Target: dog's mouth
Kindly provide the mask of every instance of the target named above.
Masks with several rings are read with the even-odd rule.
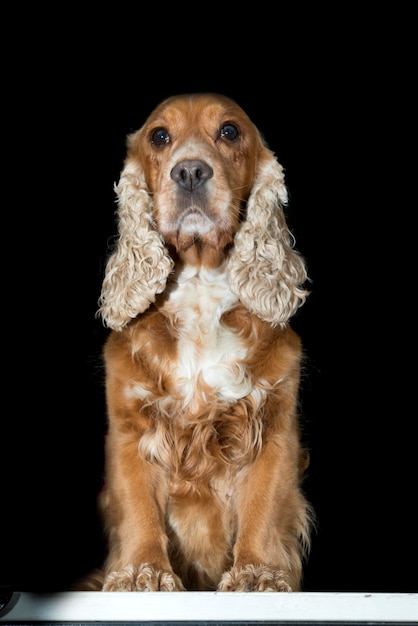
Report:
[[[212,250],[211,255],[215,255],[215,250],[218,249],[217,254],[222,255],[224,247],[230,243],[233,230],[232,225],[228,218],[229,214],[226,208],[223,212],[219,207],[219,203],[222,208],[225,203],[219,201],[218,205],[204,193],[178,193],[174,203],[165,205],[161,202],[158,207],[157,218],[158,228],[167,243],[173,245],[178,252],[188,252],[193,246],[200,256],[204,250]],[[218,261],[211,260],[214,265]]]
[[[216,249],[216,256],[210,261],[215,265],[218,263],[218,257],[222,252],[225,235],[219,229],[217,224],[205,210],[200,207],[192,206],[182,211],[178,216],[176,220],[175,230],[173,229],[174,238],[169,238],[176,248],[178,252],[186,252],[193,248],[200,256],[204,250],[212,250],[211,255],[213,256]]]
[[[205,234],[214,227],[213,222],[204,210],[200,207],[192,206],[183,211],[179,216],[177,224],[177,234],[183,233],[189,235],[193,235],[195,238]]]

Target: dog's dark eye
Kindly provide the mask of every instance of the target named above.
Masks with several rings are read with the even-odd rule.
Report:
[[[151,140],[152,145],[159,147],[166,144],[170,142],[170,136],[168,132],[165,128],[158,128],[152,133]]]
[[[222,138],[230,142],[234,142],[238,140],[240,136],[239,131],[235,125],[230,123],[225,123],[222,127],[220,131],[220,134]]]

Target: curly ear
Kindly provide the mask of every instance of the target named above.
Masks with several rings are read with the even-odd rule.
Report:
[[[148,308],[151,303],[155,301],[156,294],[164,291],[167,279],[173,267],[173,262],[167,251],[161,238],[155,228],[152,214],[153,204],[143,173],[138,166],[130,162],[125,166],[115,190],[118,197],[118,228],[119,236],[114,250],[107,262],[97,314],[101,316],[106,326],[119,331],[133,318]]]
[[[266,149],[268,158],[261,162],[247,205],[247,214],[235,237],[235,242],[228,265],[229,280],[231,289],[248,309],[260,318],[273,324],[284,326],[297,309],[304,303],[309,292],[302,287],[307,279],[307,272],[304,259],[294,248],[294,239],[286,224],[283,207],[287,202],[287,191],[285,186],[283,169],[272,152]]]

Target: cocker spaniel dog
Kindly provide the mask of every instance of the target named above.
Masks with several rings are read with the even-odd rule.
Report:
[[[105,591],[300,591],[304,562],[309,549],[313,512],[301,488],[309,455],[303,450],[298,413],[298,394],[303,353],[299,336],[289,327],[289,320],[306,299],[307,270],[303,257],[297,252],[282,211],[287,201],[283,169],[246,113],[233,100],[217,94],[199,93],[171,97],[159,104],[139,130],[128,137],[127,155],[116,191],[118,199],[118,237],[107,261],[98,312],[109,332],[104,349],[108,427],[106,443],[105,489],[102,503],[108,551],[99,588]]]

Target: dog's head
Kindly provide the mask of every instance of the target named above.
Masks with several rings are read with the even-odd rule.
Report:
[[[293,238],[287,227],[283,210],[287,200],[283,169],[265,143],[260,133],[244,111],[232,99],[216,94],[191,94],[171,97],[160,104],[151,114],[141,129],[128,137],[128,149],[124,167],[117,188],[119,238],[107,264],[98,310],[107,326],[120,330],[133,318],[145,310],[163,289],[178,257],[182,262],[206,267],[224,267],[228,274],[231,289],[248,309],[259,317],[274,324],[285,324],[308,295],[304,287],[307,276],[304,260],[293,247]]]

